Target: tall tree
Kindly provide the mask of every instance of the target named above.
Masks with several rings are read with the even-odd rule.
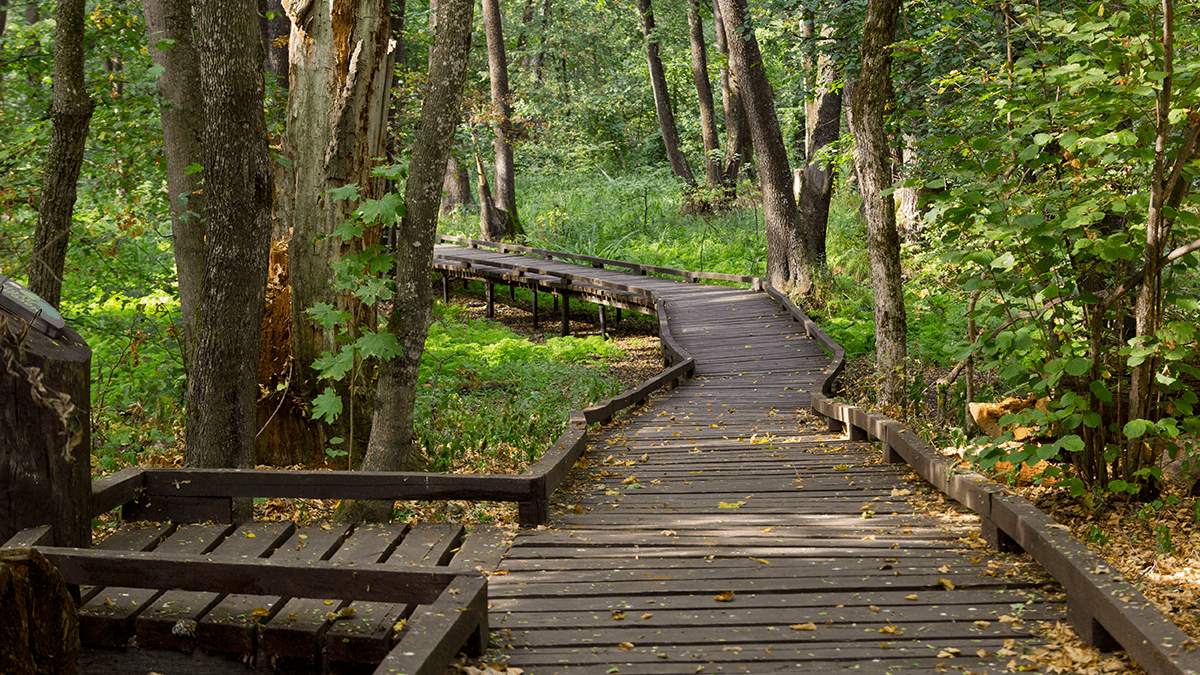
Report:
[[[824,267],[826,260],[826,236],[830,204],[832,196],[836,165],[833,160],[817,161],[818,154],[824,148],[836,142],[840,134],[840,120],[842,109],[842,98],[838,82],[838,67],[833,57],[827,50],[821,49],[815,59],[815,89],[813,97],[806,105],[806,130],[805,165],[798,172],[798,184],[795,194],[803,232],[808,241],[808,248],[817,267]],[[833,26],[821,26],[821,47],[829,44],[834,38]]]
[[[876,367],[881,378],[877,403],[885,408],[903,404],[906,376],[907,322],[902,288],[899,237],[896,227],[894,199],[886,190],[893,182],[891,157],[885,123],[886,112],[891,99],[891,51],[901,0],[869,0],[862,36],[862,68],[853,94],[853,128],[858,156],[856,166],[867,224],[868,244],[874,300],[874,319],[876,334]]]
[[[714,32],[718,51],[724,58],[725,63],[720,70],[720,81],[726,130],[726,149],[723,161],[723,182],[729,191],[735,189],[742,166],[748,159],[750,147],[750,132],[749,123],[736,78],[729,66],[729,51],[728,40],[719,0],[713,0]]]
[[[84,78],[84,28],[85,4],[83,0],[59,0],[57,5],[53,86],[53,102],[50,112],[52,132],[44,170],[34,241],[34,253],[29,269],[29,289],[57,308],[60,302],[63,272],[76,194],[76,184],[82,164],[83,154],[94,104],[87,91]]]
[[[263,107],[263,52],[258,35],[257,0],[196,0],[196,20],[204,121],[202,160],[204,166],[208,227],[205,245],[206,261],[196,336],[196,350],[188,380],[185,462],[194,467],[253,467],[256,423],[257,374],[266,279],[273,187]]]
[[[388,5],[385,0],[335,0],[331,2],[287,5],[292,30],[289,38],[290,82],[287,145],[295,171],[292,235],[288,248],[289,274],[292,285],[292,337],[295,360],[301,374],[299,388],[312,390],[317,382],[313,364],[323,352],[336,353],[339,334],[357,336],[361,328],[375,329],[375,307],[362,302],[353,293],[336,287],[334,270],[341,259],[380,243],[379,227],[367,228],[359,239],[345,240],[329,236],[358,208],[359,200],[338,198],[329,191],[355,184],[361,198],[381,198],[385,180],[372,174],[376,159],[385,156],[384,142],[392,67]],[[368,419],[362,405],[347,385],[338,387],[345,412],[338,422],[340,432],[333,435],[350,438],[355,418]],[[326,329],[305,313],[319,304],[331,307],[349,316],[348,325]],[[320,442],[308,452],[320,453]]]
[[[704,28],[700,11],[700,0],[690,0],[687,9],[689,25],[689,41],[693,79],[696,89],[700,115],[701,130],[705,153],[704,158],[706,185],[710,188],[715,188],[722,184],[722,170],[721,163],[717,155],[720,148],[713,95],[708,73],[707,51],[704,36]]]
[[[672,107],[664,67],[661,59],[654,15],[650,0],[638,0],[647,61],[659,125],[667,155],[674,174],[691,189],[697,185],[690,166],[680,147],[678,129]]]
[[[718,0],[725,28],[730,60],[747,114],[762,187],[763,210],[767,239],[767,275],[769,283],[784,290],[793,290],[805,295],[811,290],[813,259],[808,249],[808,242],[800,228],[799,216],[792,188],[792,177],[776,112],[773,93],[753,28],[748,22],[745,0]]]
[[[494,142],[495,160],[495,207],[507,212],[507,235],[511,237],[521,233],[521,226],[517,211],[515,192],[515,180],[511,139],[513,109],[508,74],[507,59],[502,28],[502,15],[499,0],[482,0],[483,14],[488,54],[491,101],[495,118],[493,125],[495,136]]]
[[[421,466],[414,440],[414,411],[420,361],[432,316],[432,287],[430,283],[433,249],[445,166],[461,116],[461,95],[466,76],[473,18],[473,0],[441,0],[438,7],[437,26],[426,93],[414,141],[405,191],[406,212],[399,229],[396,257],[396,292],[387,328],[398,338],[401,354],[381,364],[375,400],[374,419],[363,470],[388,471],[411,469]],[[391,518],[391,502],[359,502],[344,505],[342,516],[349,519],[385,521]]]
[[[195,44],[192,0],[143,0],[149,52],[154,64],[162,68],[156,84],[162,100],[160,109],[172,228],[173,248],[177,273],[185,357],[189,359],[194,351],[195,333],[201,286],[205,271],[205,195],[201,187],[203,172],[195,170],[201,159],[203,126],[199,58]]]

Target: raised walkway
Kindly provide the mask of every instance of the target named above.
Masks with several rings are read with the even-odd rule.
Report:
[[[696,361],[695,378],[592,436],[569,489],[561,490],[549,526],[520,532],[489,582],[492,630],[503,642],[506,661],[529,672],[688,673],[853,670],[857,672],[1005,672],[1031,639],[1037,622],[1066,620],[1062,592],[1035,563],[990,550],[980,538],[978,519],[965,513],[948,517],[929,516],[922,505],[947,501],[903,465],[882,463],[878,445],[835,436],[809,412],[811,390],[820,391],[832,364],[829,356],[780,305],[763,292],[683,282],[595,268],[586,271],[599,282],[648,290],[664,302],[672,335]],[[532,265],[544,276],[580,273],[580,267],[551,260],[521,263],[500,253],[441,246],[436,253],[475,267]]]

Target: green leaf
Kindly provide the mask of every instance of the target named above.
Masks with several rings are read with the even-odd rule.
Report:
[[[193,175],[202,171],[203,171],[203,167],[198,163],[193,162],[185,168],[185,175]]]
[[[1076,377],[1081,376],[1089,372],[1092,364],[1091,359],[1079,357],[1070,359],[1066,364],[1065,369],[1068,374]]]
[[[1135,419],[1128,422],[1124,427],[1123,432],[1126,437],[1131,439],[1140,437],[1144,435],[1148,428],[1148,424],[1145,420],[1139,419]]]
[[[373,357],[386,361],[400,354],[401,348],[395,335],[386,331],[379,332],[366,332],[356,341],[355,347],[363,358]]]
[[[314,306],[306,310],[305,313],[327,330],[349,321],[350,316],[348,312],[340,311],[336,310],[333,306],[326,303],[315,303]]]
[[[329,190],[324,193],[334,201],[356,199],[359,195],[359,189],[357,185],[351,184]]]
[[[323,419],[328,423],[334,422],[342,412],[342,400],[334,391],[331,387],[326,387],[323,392],[313,399],[312,412],[313,417],[319,419]]]
[[[377,221],[386,225],[393,225],[398,224],[405,214],[405,204],[401,196],[390,192],[377,200],[368,199],[358,208],[357,213],[364,221],[369,223]]]
[[[340,349],[335,355],[325,352],[313,362],[313,368],[317,370],[321,378],[339,382],[354,366],[354,351],[349,349]]]

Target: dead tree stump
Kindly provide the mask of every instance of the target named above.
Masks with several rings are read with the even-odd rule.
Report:
[[[90,348],[76,332],[66,327],[56,340],[10,313],[0,310],[0,486],[0,545],[24,528],[51,524],[53,546],[86,547],[90,545],[91,512],[90,507]]]
[[[62,576],[36,549],[13,548],[0,550],[0,631],[0,673],[27,673],[31,675],[76,675],[80,644],[77,615],[74,601]]]

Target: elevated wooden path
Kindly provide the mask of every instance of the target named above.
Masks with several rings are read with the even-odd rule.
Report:
[[[858,672],[932,672],[953,666],[973,672],[1004,672],[1040,622],[1066,620],[1062,593],[1037,566],[987,549],[974,518],[934,519],[912,503],[931,491],[905,467],[883,463],[877,446],[833,435],[809,413],[812,389],[821,390],[832,359],[774,299],[761,292],[648,277],[607,269],[590,269],[587,274],[608,284],[642,288],[664,301],[673,336],[697,362],[695,378],[589,439],[587,456],[548,527],[520,532],[490,581],[491,627],[505,640],[507,662],[531,672],[655,673],[817,671],[851,668]],[[500,253],[456,247],[437,251],[474,267],[512,268],[523,263]],[[537,261],[542,273],[580,274],[578,267],[557,261]]]

